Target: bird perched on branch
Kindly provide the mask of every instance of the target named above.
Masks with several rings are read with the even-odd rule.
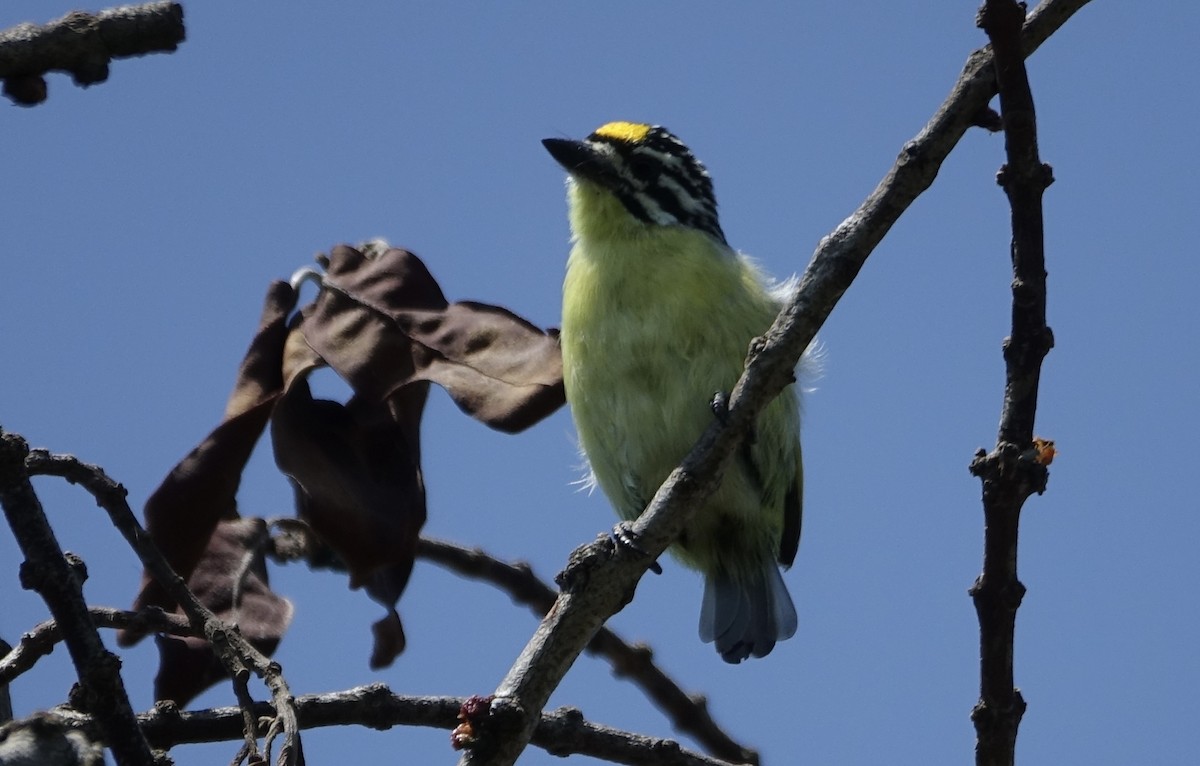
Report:
[[[789,285],[773,285],[750,259],[729,247],[719,222],[711,177],[689,149],[663,126],[612,121],[581,141],[551,138],[542,143],[568,174],[568,204],[573,243],[564,284],[561,340],[567,397],[592,476],[624,520],[636,520],[667,475],[679,464],[711,421],[713,394],[730,391],[741,374],[750,341],[770,328]],[[699,631],[728,663],[765,655],[797,630],[797,614],[779,570],[795,560],[801,528],[802,475],[798,397],[792,385],[766,408],[717,490],[694,515],[672,551],[678,559],[706,576]]]

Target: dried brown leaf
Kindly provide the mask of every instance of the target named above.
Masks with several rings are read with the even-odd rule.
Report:
[[[419,383],[407,387],[386,401],[371,403],[356,395],[346,404],[313,398],[305,378],[295,380],[276,406],[270,430],[277,464],[294,485],[297,512],[348,566],[351,588],[365,587],[370,597],[389,608],[389,616],[375,626],[376,645],[371,667],[386,667],[404,647],[403,631],[395,607],[411,573],[419,532],[426,518],[425,493],[419,458],[419,426],[429,384]]]
[[[275,282],[269,288],[257,332],[243,360],[221,424],[171,471],[147,502],[145,508],[147,530],[174,569],[184,578],[189,578],[200,560],[219,520],[237,518],[236,494],[244,467],[269,418],[282,386],[281,360],[287,331],[286,319],[295,304],[296,294],[286,282]],[[134,603],[134,609],[157,605],[169,611],[175,608],[174,601],[144,572],[141,587]],[[139,632],[127,630],[119,632],[118,640],[121,645],[129,646],[144,637]]]
[[[515,433],[539,421],[566,403],[557,333],[543,331],[505,309],[475,302],[449,303],[421,261],[410,252],[393,248],[372,259],[352,248],[343,245],[333,250],[323,289],[299,327],[310,347],[345,379],[359,395],[372,400],[384,399],[418,380],[442,385],[465,412],[494,428]]]
[[[565,403],[557,333],[541,330],[503,308],[472,302],[449,303],[423,263],[409,252],[393,249],[365,254],[344,245],[333,250],[319,297],[289,324],[286,318],[296,303],[295,290],[280,282],[271,286],[260,327],[242,366],[222,423],[173,470],[146,504],[147,527],[174,567],[215,607],[224,593],[218,573],[237,557],[239,541],[223,530],[237,518],[236,493],[243,468],[269,417],[277,464],[293,483],[298,512],[346,563],[353,588],[362,587],[389,612],[372,627],[376,638],[371,667],[385,667],[404,649],[404,631],[395,607],[408,581],[426,512],[418,430],[430,382],[443,386],[463,410],[492,427],[518,432],[543,418]],[[161,693],[189,699],[223,673],[202,640],[162,638],[162,664],[157,686]],[[273,648],[288,620],[272,623],[266,615],[290,605],[267,590],[264,569],[255,590],[246,594],[262,607],[264,617],[252,617],[248,626]],[[328,363],[353,387],[355,394],[346,405],[312,398],[307,373]],[[176,606],[153,582],[145,578],[134,606]],[[141,636],[123,632],[120,642],[130,644]]]
[[[237,626],[244,636],[258,649],[269,656],[277,647],[292,618],[293,605],[270,590],[262,543],[266,538],[266,524],[260,519],[237,519],[220,522],[209,539],[206,549],[188,581],[188,586],[206,606],[226,621]],[[192,637],[157,636],[161,664],[155,680],[155,700],[171,699],[182,707],[205,689],[228,675],[224,665],[216,658],[207,640]]]

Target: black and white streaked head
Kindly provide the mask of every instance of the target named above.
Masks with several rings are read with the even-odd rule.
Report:
[[[685,144],[664,127],[639,123],[611,122],[599,128],[582,141],[554,138],[543,140],[544,146],[574,180],[597,185],[613,195],[629,215],[646,225],[690,228],[707,234],[724,245],[726,241],[718,220],[717,208],[711,177]]]

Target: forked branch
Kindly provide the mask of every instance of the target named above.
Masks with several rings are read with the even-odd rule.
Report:
[[[259,651],[233,626],[228,625],[202,604],[168,563],[139,522],[128,505],[125,488],[113,480],[99,467],[82,462],[69,455],[53,455],[41,449],[29,453],[25,463],[30,473],[59,476],[86,489],[108,514],[114,525],[130,545],[145,567],[187,615],[193,628],[202,632],[237,684],[244,684],[247,674],[252,672],[262,678],[272,693],[276,722],[284,737],[278,763],[293,766],[304,763],[293,696],[279,666]],[[256,735],[246,732],[248,739]]]
[[[61,549],[31,484],[27,461],[30,452],[27,442],[17,435],[0,431],[0,504],[24,557],[21,567],[22,586],[37,592],[42,597],[64,634],[67,647],[79,679],[79,686],[72,702],[75,706],[92,712],[100,724],[103,737],[122,766],[153,766],[154,759],[135,717],[119,671],[121,661],[106,649],[92,620],[82,593],[86,569],[77,557],[69,558]]]

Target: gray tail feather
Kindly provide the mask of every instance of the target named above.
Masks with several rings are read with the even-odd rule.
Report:
[[[706,643],[715,641],[717,651],[726,662],[738,663],[750,656],[764,657],[772,650],[777,642],[794,636],[798,623],[797,614],[778,567],[772,562],[767,562],[761,569],[745,579],[736,579],[725,573],[707,574],[699,626],[700,638]]]

